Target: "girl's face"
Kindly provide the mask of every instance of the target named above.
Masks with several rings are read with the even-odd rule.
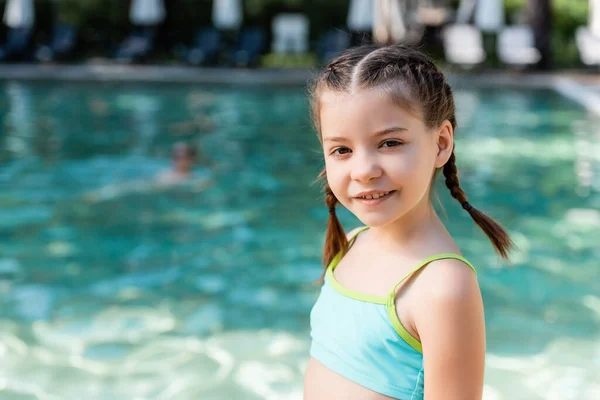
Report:
[[[373,227],[383,226],[397,221],[424,201],[429,202],[429,189],[435,169],[443,166],[450,156],[452,149],[452,126],[447,120],[438,128],[429,130],[418,116],[405,110],[393,103],[390,97],[377,88],[350,94],[326,92],[320,96],[320,123],[327,178],[329,185],[337,199],[366,225]]]

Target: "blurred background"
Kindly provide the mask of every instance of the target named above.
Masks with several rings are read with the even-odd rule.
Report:
[[[489,67],[534,65],[538,68],[570,68],[598,64],[598,37],[600,33],[600,7],[595,0],[0,0],[0,8],[3,12],[0,60],[6,62],[46,62],[67,61],[80,63],[119,62],[267,67],[307,67],[325,61],[347,46],[370,41],[400,41],[427,46],[427,50],[438,59],[469,66],[482,65]]]
[[[313,183],[322,166],[322,153],[308,111],[307,79],[342,50],[354,44],[401,42],[417,46],[432,55],[448,74],[457,104],[456,154],[462,183],[472,204],[496,217],[509,230],[517,246],[510,263],[501,262],[486,239],[441,184],[436,186],[445,222],[467,258],[477,266],[486,309],[488,349],[484,400],[594,400],[600,398],[600,45],[600,1],[596,0],[89,0],[0,0],[2,19],[0,38],[0,400],[160,400],[301,399],[303,374],[308,359],[310,310],[318,294],[321,252],[328,213],[318,185]],[[361,224],[351,214],[340,212],[347,231]]]

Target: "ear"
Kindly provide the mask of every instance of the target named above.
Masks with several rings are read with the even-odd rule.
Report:
[[[437,144],[438,152],[436,156],[435,163],[435,168],[441,168],[446,164],[452,153],[454,148],[453,132],[453,128],[451,123],[446,119],[440,126],[437,131]]]

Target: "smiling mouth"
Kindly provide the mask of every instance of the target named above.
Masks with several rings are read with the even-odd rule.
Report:
[[[380,198],[384,197],[394,192],[394,190],[390,191],[375,193],[369,195],[363,196],[359,196],[355,197],[358,199],[365,200],[376,200]]]

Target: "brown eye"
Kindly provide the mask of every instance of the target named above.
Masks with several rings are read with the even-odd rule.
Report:
[[[383,142],[381,147],[389,147],[387,148],[397,147],[403,144],[401,142],[397,140],[388,140],[384,142]]]
[[[341,147],[336,149],[335,149],[330,153],[333,155],[341,155],[348,154],[350,151],[350,149],[345,147]]]

